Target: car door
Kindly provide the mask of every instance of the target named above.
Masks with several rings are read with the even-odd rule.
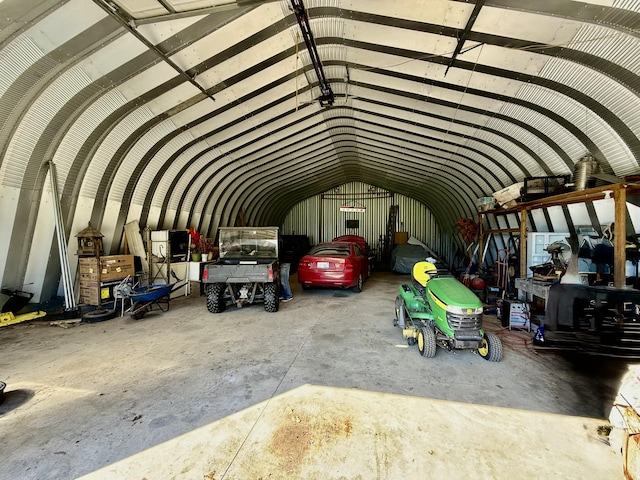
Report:
[[[368,278],[369,276],[368,259],[358,244],[353,243],[352,245],[355,259],[359,266],[358,274],[362,273],[364,279]]]

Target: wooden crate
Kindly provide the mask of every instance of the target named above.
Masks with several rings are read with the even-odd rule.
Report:
[[[408,240],[408,232],[395,232],[394,237],[394,244],[406,244]]]

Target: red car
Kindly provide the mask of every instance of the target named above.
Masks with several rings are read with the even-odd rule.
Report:
[[[358,244],[361,249],[365,254],[369,254],[369,247],[364,237],[356,235],[343,235],[333,239],[332,242],[352,242]]]
[[[370,276],[370,267],[368,258],[357,243],[349,242],[331,242],[315,245],[300,261],[298,267],[298,280],[304,289],[314,286],[352,288],[356,292],[361,292],[364,281]]]

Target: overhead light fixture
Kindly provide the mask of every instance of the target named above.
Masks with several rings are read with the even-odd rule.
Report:
[[[332,92],[331,92],[327,94],[322,94],[319,98],[320,106],[325,107],[333,105],[334,101],[334,96]]]

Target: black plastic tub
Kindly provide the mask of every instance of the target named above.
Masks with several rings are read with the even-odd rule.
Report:
[[[10,312],[14,313],[18,313],[22,308],[26,306],[34,295],[33,293],[16,290],[6,289],[2,289],[1,293],[9,297],[8,299],[1,308],[1,312],[4,313]]]

